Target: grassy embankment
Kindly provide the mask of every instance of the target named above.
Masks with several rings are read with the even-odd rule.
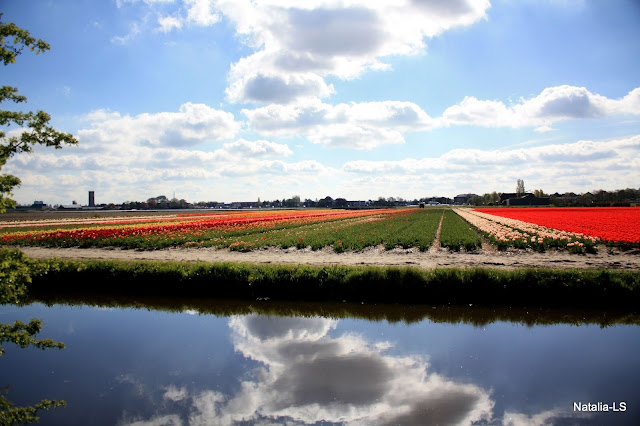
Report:
[[[440,305],[444,304],[465,305],[536,307],[592,307],[634,310],[640,305],[640,271],[533,269],[441,268],[427,270],[404,267],[359,267],[337,266],[323,267],[224,263],[131,261],[86,261],[49,259],[45,260],[30,260],[32,282],[27,285],[32,292],[58,295],[83,293],[96,295],[140,297],[244,299],[248,300],[313,301],[369,303],[398,303]]]

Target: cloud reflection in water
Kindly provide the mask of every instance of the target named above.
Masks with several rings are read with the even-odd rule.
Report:
[[[189,424],[229,424],[235,421],[286,420],[307,423],[319,421],[355,424],[383,424],[387,423],[422,424],[426,421],[444,424],[468,424],[474,421],[490,419],[493,403],[488,392],[475,385],[456,383],[436,374],[427,372],[428,363],[421,357],[393,356],[385,353],[392,346],[387,342],[369,342],[354,334],[344,334],[338,337],[329,337],[329,331],[336,328],[338,321],[321,318],[287,318],[252,315],[232,318],[229,322],[235,349],[245,356],[262,364],[242,386],[241,391],[229,399],[218,392],[206,391],[192,397],[195,410],[189,417]]]

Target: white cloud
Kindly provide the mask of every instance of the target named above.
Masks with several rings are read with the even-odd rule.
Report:
[[[241,110],[248,118],[253,129],[265,135],[304,135],[313,143],[358,149],[371,149],[380,145],[404,143],[403,133],[429,129],[435,122],[417,104],[409,102],[387,101],[329,105],[315,100],[294,105],[271,105],[251,110],[245,109]]]
[[[616,100],[592,93],[584,87],[579,87],[564,85],[544,89],[540,94],[530,99],[521,99],[519,103],[509,106],[500,101],[492,100],[479,100],[472,96],[467,97],[460,103],[447,108],[442,115],[441,125],[474,125],[486,127],[535,127],[539,130],[550,130],[553,124],[562,121],[573,119],[588,119],[622,115],[640,115],[640,88],[636,88],[624,97]]]
[[[122,44],[122,45],[126,44],[138,36],[141,32],[140,23],[134,22],[130,24],[129,32],[123,36],[114,36],[111,38],[111,42],[117,44]]]
[[[182,0],[183,6],[174,15],[164,16],[158,16],[158,22],[159,26],[156,31],[167,33],[176,30],[180,30],[186,25],[191,25],[205,27],[211,26],[219,22],[221,17],[215,10],[213,2],[209,0]]]
[[[271,317],[251,315],[231,318],[230,324],[235,351],[261,364],[244,378],[237,393],[228,396],[210,389],[191,393],[185,398],[180,390],[180,401],[190,401],[188,425],[226,425],[244,421],[252,424],[297,423],[312,424],[320,421],[354,425],[377,424],[416,424],[424,422],[424,413],[429,412],[429,420],[435,424],[467,424],[480,421],[491,421],[494,403],[489,392],[475,385],[458,383],[438,374],[429,371],[429,364],[420,356],[398,356],[387,353],[393,346],[390,342],[365,340],[362,336],[347,333],[335,338],[329,334],[336,329],[338,321],[322,318]]]
[[[422,359],[414,357],[400,357],[384,354],[392,345],[388,342],[369,342],[357,335],[347,334],[337,337],[329,337],[328,332],[336,327],[337,321],[320,318],[279,318],[255,316],[235,317],[230,321],[235,349],[244,355],[265,365],[254,380],[243,382],[241,393],[228,400],[227,404],[208,404],[215,409],[203,415],[190,417],[195,424],[206,424],[210,421],[247,419],[258,421],[262,418],[291,418],[295,421],[313,423],[320,420],[353,424],[392,423],[413,423],[421,416],[419,410],[432,405],[438,406],[442,418],[436,420],[442,424],[450,424],[455,420],[461,424],[490,418],[493,405],[488,393],[477,386],[457,384],[439,375],[427,372],[428,364]]]
[[[175,402],[182,401],[188,397],[188,392],[185,386],[179,388],[173,385],[167,387],[162,399],[169,400]]]
[[[312,143],[359,149],[371,149],[381,145],[405,143],[404,134],[452,126],[469,125],[488,127],[534,127],[537,131],[550,130],[552,125],[558,122],[574,119],[589,119],[628,115],[640,115],[640,88],[634,89],[621,99],[612,99],[589,92],[586,88],[570,86],[558,86],[544,89],[539,95],[529,99],[521,99],[518,103],[508,106],[498,100],[480,100],[471,96],[445,110],[441,117],[432,118],[418,105],[412,102],[392,101],[364,102],[332,105],[313,99],[287,105],[273,104],[253,109],[242,109],[243,114],[247,117],[252,128],[263,135],[303,135]]]
[[[175,29],[181,29],[183,25],[182,19],[172,16],[166,16],[164,17],[159,17],[158,22],[159,26],[158,31],[166,33],[171,31]]]
[[[418,159],[411,159],[392,161],[369,161],[359,160],[346,162],[342,169],[351,173],[400,173],[418,173],[436,170],[449,170],[472,169],[483,170],[487,168],[519,166],[520,167],[543,168],[549,171],[568,164],[587,169],[594,167],[601,168],[614,164],[621,165],[628,163],[637,164],[637,153],[640,153],[640,136],[634,136],[629,138],[602,142],[590,141],[582,141],[566,144],[555,144],[528,148],[487,150],[475,149],[454,149],[438,157]]]
[[[233,114],[211,108],[203,104],[184,103],[177,112],[144,113],[134,116],[124,115],[102,111],[93,112],[88,117],[91,121],[92,126],[88,129],[81,129],[77,135],[82,145],[113,141],[117,143],[136,144],[152,147],[174,146],[179,147],[218,141],[233,138],[240,130],[241,124],[234,120]]]
[[[270,142],[265,140],[251,141],[241,139],[231,143],[223,144],[223,150],[229,153],[241,155],[245,157],[253,157],[278,156],[286,157],[294,153],[287,145]]]
[[[327,85],[321,77],[311,73],[300,73],[288,75],[279,75],[275,74],[267,75],[259,72],[255,72],[244,76],[233,83],[226,91],[228,99],[233,102],[242,102],[249,101],[253,102],[287,104],[304,97],[326,97],[334,93],[334,89],[332,85]]]
[[[431,1],[371,2],[360,0],[278,1],[219,0],[215,2],[217,10],[235,25],[237,33],[256,51],[232,65],[229,75],[230,83],[227,95],[232,102],[275,102],[285,104],[309,97],[327,97],[330,86],[316,80],[331,76],[347,79],[356,77],[368,69],[385,69],[389,66],[381,61],[391,55],[413,55],[424,51],[424,38],[437,35],[451,28],[470,25],[486,16],[486,11],[490,6],[488,0],[463,0],[452,2]],[[260,93],[267,90],[267,83],[276,83],[287,88],[288,96],[264,98],[250,95],[257,89]],[[292,78],[297,84],[283,85]]]
[[[176,189],[179,196],[190,201],[244,199],[247,192],[251,193],[251,199],[269,196],[277,199],[282,196],[279,188],[297,188],[301,185],[312,186],[316,180],[332,176],[336,171],[315,160],[283,161],[294,154],[287,144],[264,140],[231,139],[242,127],[231,114],[196,104],[185,104],[176,112],[163,112],[131,116],[105,110],[95,111],[82,118],[80,122],[86,125],[75,133],[81,144],[56,151],[38,146],[31,155],[18,155],[11,159],[2,171],[23,177],[20,202],[31,202],[35,199],[44,199],[49,204],[68,204],[73,200],[84,200],[86,190],[95,190],[100,202],[122,202],[128,200],[142,200],[161,194],[170,195]]]
[[[640,135],[627,138],[607,141],[582,141],[565,144],[555,144],[525,148],[488,150],[474,149],[454,149],[438,157],[414,158],[392,161],[372,161],[358,160],[345,162],[342,171],[354,177],[345,179],[355,188],[377,188],[377,193],[405,194],[410,197],[438,193],[451,195],[463,192],[507,191],[514,186],[515,179],[522,178],[533,187],[553,192],[576,191],[590,191],[596,189],[621,189],[620,172],[625,174],[624,182],[637,182],[640,177]],[[410,188],[414,192],[408,195],[406,188]]]
[[[187,8],[187,21],[200,26],[209,26],[215,24],[220,20],[220,16],[214,12],[213,3],[209,0],[184,0],[184,3]]]

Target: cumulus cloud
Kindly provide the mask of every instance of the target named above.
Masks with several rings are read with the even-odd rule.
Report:
[[[158,20],[159,28],[158,26],[158,31],[166,33],[171,31],[175,29],[181,29],[183,25],[183,21],[180,18],[172,16],[167,16],[163,17],[159,17]]]
[[[158,26],[155,30],[159,32],[168,33],[174,30],[179,30],[188,25],[206,27],[214,25],[220,21],[221,17],[210,0],[182,0],[180,8],[171,15],[164,15],[164,4],[169,3],[176,3],[175,0],[142,0],[148,5],[155,8],[159,8],[162,11],[155,11],[158,15],[157,20]],[[120,7],[125,3],[133,3],[140,0],[118,0],[118,7]]]
[[[293,105],[270,105],[252,110],[246,109],[241,110],[248,118],[252,128],[264,135],[305,135],[312,143],[359,149],[371,149],[380,145],[404,143],[403,133],[428,129],[435,124],[430,116],[416,104],[411,102],[389,101],[356,103],[331,105],[317,101],[311,101]]]
[[[640,142],[640,135],[627,138],[605,141],[581,141],[564,144],[550,144],[525,148],[485,150],[477,149],[453,149],[437,157],[409,158],[401,160],[371,161],[364,160],[348,161],[343,164],[342,171],[354,178],[345,180],[351,182],[352,190],[367,188],[376,188],[378,193],[407,193],[401,188],[410,188],[417,193],[406,195],[417,196],[421,193],[431,193],[435,190],[442,194],[454,194],[462,192],[485,192],[491,190],[508,191],[517,179],[522,178],[547,191],[588,191],[596,189],[620,189],[620,173],[625,173],[625,179],[631,183],[640,178]]]
[[[389,69],[384,58],[400,55],[414,55],[425,51],[425,39],[438,35],[452,28],[468,26],[485,17],[490,5],[489,0],[460,0],[445,2],[438,0],[406,0],[392,3],[370,2],[363,0],[316,0],[303,2],[275,0],[182,0],[175,3],[172,14],[166,14],[168,0],[118,0],[117,6],[142,1],[155,10],[157,25],[156,31],[167,33],[188,26],[212,26],[224,17],[235,27],[237,36],[255,51],[231,65],[229,72],[229,83],[226,94],[229,101],[243,103],[249,102],[267,104],[271,103],[288,104],[311,98],[326,98],[335,93],[335,88],[324,80],[331,75],[345,80],[354,78],[366,71]],[[125,44],[138,35],[147,24],[150,14],[141,22],[132,23],[128,34],[111,38],[114,43]]]
[[[240,130],[241,124],[235,121],[233,114],[211,108],[203,104],[186,103],[181,105],[178,112],[145,113],[134,116],[120,114],[116,112],[96,111],[88,115],[87,119],[91,121],[91,128],[79,130],[77,135],[82,146],[92,146],[116,141],[120,143],[135,144],[152,147],[165,147],[169,146],[182,147],[233,138]]]
[[[512,106],[496,100],[480,100],[474,97],[466,97],[458,104],[448,107],[440,117],[432,117],[418,105],[412,102],[395,101],[355,102],[332,105],[316,99],[303,101],[288,105],[272,104],[262,107],[242,110],[252,128],[263,135],[305,136],[310,142],[324,145],[360,149],[370,149],[387,144],[400,144],[405,142],[404,134],[453,126],[470,125],[486,127],[510,127],[514,128],[533,127],[539,131],[550,130],[555,123],[573,119],[589,119],[640,114],[640,88],[634,89],[621,99],[612,99],[592,93],[585,88],[570,86],[558,86],[544,89],[540,94],[529,99],[522,99]]]
[[[356,335],[329,336],[329,331],[336,327],[337,321],[320,318],[271,318],[259,316],[235,317],[230,321],[235,348],[248,357],[259,362],[264,366],[254,379],[243,383],[242,392],[232,398],[225,404],[216,404],[213,417],[195,416],[189,420],[201,420],[201,424],[222,419],[228,420],[249,419],[258,421],[262,418],[281,419],[287,418],[312,424],[318,420],[359,424],[406,422],[424,414],[424,410],[429,411],[443,424],[462,423],[490,418],[493,405],[488,393],[477,386],[458,384],[436,374],[427,372],[428,364],[420,358],[391,356],[385,353],[392,345],[387,342],[369,342]]]
[[[640,135],[629,138],[602,142],[590,141],[582,141],[566,144],[553,144],[528,148],[485,150],[477,149],[457,149],[451,150],[438,157],[389,161],[369,161],[361,160],[345,162],[343,170],[352,173],[416,173],[433,170],[474,169],[492,168],[498,166],[508,167],[517,166],[543,167],[547,169],[553,169],[561,165],[571,164],[575,166],[588,167],[594,166],[601,168],[606,166],[610,163],[621,164],[629,162],[636,163],[635,159],[640,151]]]
[[[239,101],[243,102],[248,101],[264,103],[272,103],[287,104],[301,97],[316,96],[325,97],[335,92],[332,85],[327,85],[323,79],[312,73],[302,73],[287,75],[279,75],[275,74],[267,75],[259,72],[249,74],[234,82],[226,91],[228,99],[234,102]]]
[[[185,386],[179,388],[173,385],[167,387],[162,399],[169,400],[175,402],[182,401],[188,397],[188,392]]]
[[[223,145],[223,150],[231,154],[238,154],[247,157],[279,156],[284,157],[293,154],[293,152],[287,145],[271,142],[265,140],[251,141],[241,139],[231,143],[227,143]]]
[[[421,357],[389,355],[392,344],[384,341],[368,341],[359,335],[345,334],[335,337],[329,334],[336,329],[337,321],[323,318],[294,318],[251,315],[231,318],[229,325],[235,350],[244,356],[258,362],[260,366],[243,379],[239,391],[233,396],[210,390],[192,392],[187,398],[190,402],[188,425],[211,425],[247,422],[254,424],[268,424],[286,422],[313,424],[320,421],[347,424],[411,424],[422,423],[427,419],[435,424],[468,424],[479,421],[491,421],[494,403],[489,392],[475,385],[458,383],[438,374],[429,372],[429,364]]]
[[[324,98],[332,93],[331,87],[323,81],[328,75],[344,79],[354,78],[369,69],[384,69],[389,67],[382,60],[392,55],[412,55],[425,51],[424,39],[437,35],[451,28],[470,25],[486,16],[486,12],[490,5],[488,0],[463,0],[452,2],[428,1],[405,1],[390,3],[353,0],[346,3],[338,0],[318,0],[305,2],[281,1],[217,0],[215,4],[216,9],[236,26],[236,32],[256,51],[232,65],[229,74],[230,85],[226,95],[233,102],[290,103],[311,97]],[[267,89],[270,83],[286,90],[287,96],[276,97]],[[273,96],[264,96],[265,92]],[[262,74],[255,74],[258,69]]]
[[[186,21],[201,26],[209,26],[215,24],[220,20],[220,16],[215,12],[211,0],[184,0],[184,4],[187,10]]]
[[[507,106],[503,102],[494,100],[480,100],[472,96],[467,97],[461,102],[448,108],[443,112],[440,124],[445,126],[458,125],[474,125],[486,127],[536,127],[539,131],[550,130],[553,123],[573,119],[589,119],[620,115],[640,115],[640,88],[635,89],[621,99],[611,99],[604,96],[592,93],[584,87],[579,87],[564,85],[544,89],[540,94],[530,99],[522,99],[516,104]]]
[[[241,130],[241,123],[235,121],[232,114],[216,110],[202,104],[185,104],[176,112],[162,112],[150,114],[127,115],[112,111],[94,111],[82,119],[84,126],[75,133],[81,144],[54,151],[38,146],[31,155],[13,156],[3,170],[23,177],[21,192],[28,193],[27,198],[42,199],[42,194],[48,194],[48,203],[67,204],[82,197],[83,187],[95,190],[103,201],[114,202],[144,199],[176,189],[191,188],[179,196],[190,201],[228,199],[230,193],[211,195],[212,188],[223,188],[217,185],[225,176],[261,177],[252,192],[264,197],[264,187],[271,177],[284,174],[291,184],[296,182],[303,183],[332,173],[332,169],[314,160],[283,161],[294,153],[288,145],[263,139],[256,140],[232,139]],[[226,184],[223,189],[227,191],[235,185]]]

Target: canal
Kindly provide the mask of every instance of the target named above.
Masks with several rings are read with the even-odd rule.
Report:
[[[209,305],[205,302],[164,305],[158,302],[100,303],[93,301],[53,302],[44,300],[24,306],[0,306],[0,323],[41,318],[45,324],[39,337],[64,341],[66,349],[22,349],[4,342],[5,355],[0,358],[0,386],[7,391],[6,397],[17,405],[32,405],[44,398],[66,400],[67,406],[40,413],[40,425],[187,425],[272,424],[374,424],[625,425],[640,424],[640,331],[635,314],[613,317],[607,312],[576,312],[442,307],[315,305],[311,308],[266,302]]]

